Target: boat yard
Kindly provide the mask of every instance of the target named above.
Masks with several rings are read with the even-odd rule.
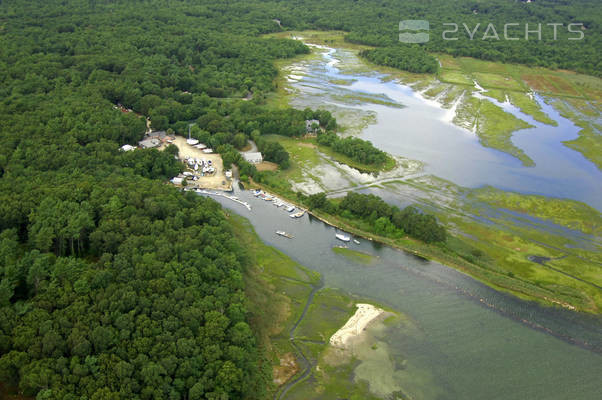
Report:
[[[232,191],[232,183],[231,174],[227,174],[223,166],[223,161],[220,155],[211,152],[204,146],[196,143],[193,145],[188,143],[186,138],[176,135],[172,143],[179,148],[179,159],[186,165],[187,169],[183,175],[183,179],[187,180],[187,187],[206,189],[212,189],[228,191]],[[171,181],[176,184],[182,181]],[[159,149],[163,149],[166,145],[164,145]]]

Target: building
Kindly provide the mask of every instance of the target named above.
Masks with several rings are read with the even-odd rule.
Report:
[[[306,132],[309,133],[315,133],[318,128],[319,130],[320,125],[320,121],[315,119],[311,119],[313,120],[306,120]],[[314,128],[314,126],[317,126],[317,128]]]
[[[136,147],[128,144],[121,146],[120,150],[126,152],[132,151],[136,149]]]
[[[247,153],[242,153],[243,158],[248,162],[256,164],[256,163],[260,163],[263,161],[262,154],[259,152],[245,152]]]
[[[161,145],[161,140],[157,138],[155,138],[149,137],[139,142],[139,146],[144,149],[153,148],[157,147]]]
[[[165,140],[168,135],[167,134],[165,131],[154,131],[147,134],[148,137],[151,138],[159,139],[161,141]]]

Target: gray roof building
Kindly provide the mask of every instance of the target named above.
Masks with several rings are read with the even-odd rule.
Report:
[[[247,153],[242,153],[243,158],[248,162],[253,163],[259,163],[263,161],[262,154],[259,152],[245,152]]]

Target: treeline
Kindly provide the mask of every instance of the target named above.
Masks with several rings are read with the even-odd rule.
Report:
[[[401,0],[365,2],[353,2],[345,0],[335,0],[328,2],[311,1],[312,12],[324,15],[313,22],[329,29],[339,29],[351,32],[345,37],[349,42],[381,47],[402,49],[415,46],[399,42],[399,22],[403,20],[427,20],[429,24],[429,41],[421,45],[427,52],[441,52],[456,56],[472,57],[485,60],[573,70],[596,76],[602,76],[602,61],[599,50],[602,45],[602,11],[597,0],[578,0],[569,2],[550,0],[524,1],[492,0],[485,2],[466,0],[425,2],[421,0]],[[503,27],[508,23],[517,23],[507,27],[508,37],[518,40],[505,40]],[[337,19],[332,18],[328,11],[338,6]],[[541,23],[541,41],[536,33],[526,33],[527,27],[530,32],[538,30]],[[571,23],[584,24],[571,27],[574,32],[568,32]],[[302,19],[303,11],[298,11],[298,18]],[[447,40],[443,36],[443,31],[453,31],[446,34]],[[549,24],[563,24],[555,28]],[[487,38],[486,34],[494,37]]]
[[[318,209],[354,221],[360,221],[363,229],[385,237],[399,238],[406,234],[427,243],[444,242],[446,238],[446,230],[432,214],[423,213],[411,206],[401,209],[388,204],[378,196],[361,194],[350,191],[340,202],[334,202],[328,199],[324,192],[308,196],[303,199],[310,209]]]
[[[415,73],[435,73],[438,68],[438,63],[436,59],[425,51],[422,47],[406,45],[406,46],[385,47],[361,51],[359,55],[376,64],[395,68]]]
[[[237,166],[239,170],[240,178],[243,182],[248,182],[248,178],[253,178],[257,179],[260,173],[256,168],[254,164],[247,162],[243,157],[238,150],[231,145],[225,144],[217,148],[217,150],[220,154],[222,158],[223,162],[224,168],[229,169],[231,168],[233,164]]]
[[[564,32],[557,42],[485,42],[481,41],[429,42],[425,50],[574,69],[599,74],[600,9],[594,1],[563,3],[544,1],[525,4],[495,0],[484,4],[467,1],[426,3],[417,0],[401,1],[304,0],[296,2],[245,0],[165,1],[4,0],[0,8],[0,246],[0,382],[18,386],[26,395],[43,399],[174,399],[263,398],[271,380],[270,364],[259,355],[247,323],[241,275],[246,256],[231,234],[226,220],[214,202],[182,194],[162,183],[182,168],[170,152],[146,150],[124,153],[117,149],[125,143],[135,144],[145,133],[145,115],[151,118],[153,128],[187,133],[189,124],[195,136],[223,153],[225,162],[238,162],[241,174],[261,181],[271,179],[240,158],[238,150],[254,132],[298,136],[306,133],[305,119],[317,119],[327,134],[336,128],[336,121],[326,111],[270,110],[265,107],[266,93],[274,89],[275,59],[308,53],[308,47],[294,40],[264,39],[259,35],[280,30],[275,18],[286,28],[340,29],[350,31],[349,40],[372,40],[380,46],[396,45],[398,22],[402,16],[458,18],[548,22],[583,21],[587,29],[584,42],[566,44]],[[437,241],[437,235],[416,233],[429,219],[416,211],[401,219],[403,209],[364,214],[334,204],[335,210],[393,235],[407,233]],[[124,112],[114,108],[118,103],[134,112]],[[273,157],[283,157],[275,147]]]
[[[48,399],[78,399],[83,396],[94,399],[173,398],[201,399],[212,398],[245,398],[263,395],[271,370],[260,372],[254,336],[247,324],[242,276],[245,253],[234,238],[216,202],[190,194],[185,196],[176,190],[133,175],[123,176],[119,169],[106,178],[87,174],[49,173],[23,178],[13,175],[10,167],[1,182],[2,204],[0,217],[0,382],[17,385],[26,396]]]
[[[285,169],[289,168],[290,164],[290,155],[286,150],[280,143],[273,141],[269,141],[259,137],[255,140],[259,150],[262,154],[264,160],[270,161],[279,164],[280,168]]]
[[[340,153],[360,163],[370,165],[381,165],[385,164],[388,158],[386,153],[374,147],[371,142],[361,139],[352,137],[340,138],[337,134],[329,132],[329,133],[318,134],[317,139],[318,143],[332,148],[336,152]]]

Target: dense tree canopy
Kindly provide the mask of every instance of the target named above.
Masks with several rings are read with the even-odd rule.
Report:
[[[476,1],[368,0],[230,0],[5,0],[0,3],[0,279],[0,382],[17,385],[27,395],[47,399],[227,399],[263,397],[270,376],[269,363],[261,361],[246,319],[241,275],[246,259],[215,202],[179,192],[163,183],[183,168],[174,158],[174,149],[119,152],[119,146],[141,140],[149,117],[153,128],[191,134],[221,152],[226,165],[237,163],[242,176],[262,178],[253,165],[242,160],[238,151],[254,133],[299,136],[307,134],[306,119],[320,120],[320,140],[360,162],[377,163],[381,154],[368,143],[335,136],[336,120],[325,110],[268,109],[265,94],[275,88],[275,60],[308,53],[309,49],[297,40],[267,39],[260,35],[285,29],[341,29],[349,32],[346,40],[383,47],[364,55],[408,69],[430,68],[426,51],[571,69],[600,75],[600,8],[595,0],[517,2],[509,0]],[[406,233],[430,243],[445,240],[445,232],[433,217],[411,208],[399,210],[374,197],[350,193],[338,206],[321,194],[306,200],[315,207],[367,222],[375,232],[394,237]],[[584,41],[568,41],[569,31],[560,28],[558,40],[526,41],[440,40],[443,22],[502,24],[506,22],[583,22]],[[430,19],[432,41],[411,51],[397,41],[399,19]],[[265,155],[284,166],[288,158],[279,146],[269,145]]]
[[[304,199],[311,209],[320,209],[332,214],[337,214],[345,218],[366,222],[369,230],[380,235],[395,238],[406,234],[427,243],[442,242],[446,240],[446,230],[436,219],[433,215],[422,212],[411,206],[401,210],[388,204],[378,196],[349,192],[340,203],[335,203],[328,199],[324,193],[317,193]]]
[[[215,202],[191,194],[184,196],[175,190],[135,176],[112,175],[104,178],[81,174],[74,180],[67,174],[49,173],[42,177],[52,179],[53,185],[18,178],[12,182],[2,179],[3,207],[0,240],[0,332],[1,338],[0,381],[17,384],[26,395],[45,394],[43,398],[74,399],[84,395],[90,398],[239,398],[265,390],[265,382],[259,379],[258,358],[254,336],[246,322],[242,276],[244,254]],[[17,191],[7,188],[13,183],[18,183]]]
[[[421,47],[403,46],[393,46],[391,47],[385,47],[368,50],[364,50],[360,52],[360,56],[364,57],[376,64],[392,67],[416,73],[435,73],[438,67],[438,63],[436,59],[430,55]]]
[[[333,132],[320,134],[318,136],[318,143],[331,147],[335,151],[349,157],[353,160],[364,164],[373,165],[382,165],[387,161],[387,157],[386,153],[374,147],[371,142],[362,139],[351,137],[341,138]]]

